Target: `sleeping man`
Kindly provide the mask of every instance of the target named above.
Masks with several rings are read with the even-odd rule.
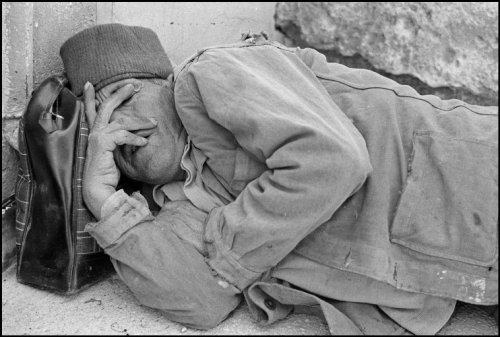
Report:
[[[291,312],[314,312],[324,316],[332,334],[436,334],[450,318],[457,300],[480,305],[498,305],[498,109],[420,95],[416,91],[370,71],[327,62],[323,55],[312,49],[288,48],[264,38],[252,38],[230,45],[205,48],[173,68],[156,35],[151,29],[109,23],[87,29],[66,40],[60,52],[74,94],[83,95],[90,131],[83,185],[84,201],[98,221],[85,227],[113,261],[116,272],[143,305],[162,310],[169,319],[193,328],[210,329],[226,318],[244,298],[256,320],[266,324],[284,318]],[[154,188],[129,195],[116,187],[122,175]]]

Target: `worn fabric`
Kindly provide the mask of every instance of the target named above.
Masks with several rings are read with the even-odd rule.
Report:
[[[174,73],[176,109],[194,147],[204,167],[200,171],[206,189],[198,188],[198,194],[205,194],[204,190],[220,193],[226,192],[235,199],[222,207],[212,205],[205,229],[205,238],[210,256],[208,263],[222,275],[242,290],[279,262],[305,237],[330,218],[346,199],[359,189],[372,169],[364,139],[348,118],[335,104],[319,81],[294,53],[284,53],[279,48],[241,44],[241,48],[220,48],[208,49]]]
[[[475,107],[456,100],[442,101],[433,96],[421,96],[408,87],[401,86],[374,73],[326,63],[323,55],[309,49],[289,49],[274,43],[263,42],[254,44],[245,43],[202,50],[176,69],[174,90],[177,111],[190,138],[180,166],[189,174],[185,183],[155,188],[156,199],[163,208],[155,218],[147,211],[146,202],[117,191],[103,206],[104,219],[88,229],[114,261],[116,270],[142,303],[165,310],[172,319],[194,327],[205,327],[224,317],[239,303],[242,290],[255,316],[268,323],[284,317],[292,308],[316,308],[324,315],[332,333],[401,333],[401,326],[415,333],[434,333],[450,318],[456,299],[489,305],[496,301],[497,275],[497,233],[497,148],[497,107]],[[195,226],[186,219],[172,226],[168,199],[186,202],[206,213],[206,219]],[[192,311],[213,304],[221,311],[208,317]],[[203,238],[201,246],[194,243]]]
[[[147,202],[139,192],[129,196],[121,189],[104,203],[102,211],[103,217],[100,222],[88,225],[87,229],[96,239],[98,243],[110,257],[118,275],[127,285],[141,304],[162,310],[169,319],[194,328],[205,329],[210,328],[225,318],[239,303],[241,299],[240,291],[232,285],[226,282],[219,284],[224,281],[214,273],[206,263],[204,258],[188,240],[183,239],[176,230],[188,226],[202,228],[204,219],[200,218],[200,213],[195,214],[194,206],[188,217],[184,213],[184,220],[179,214],[184,208],[165,208],[154,218],[147,207]]]
[[[136,192],[130,197],[120,190],[106,201],[102,209],[103,219],[87,228],[110,256],[117,272],[142,304],[163,310],[168,318],[194,328],[206,329],[215,326],[233,310],[241,299],[241,292],[211,268],[200,268],[207,255],[202,238],[206,213],[196,208],[178,188],[172,183],[155,190],[153,198],[157,202],[161,200],[162,210],[153,218],[144,197]],[[405,292],[360,275],[333,269],[292,253],[282,262],[245,290],[243,294],[253,316],[261,324],[270,324],[285,317],[291,312],[314,314],[324,317],[332,334],[367,334],[398,335],[410,332],[418,334],[433,334],[447,322],[454,309],[455,301],[414,293]]]
[[[366,140],[373,171],[363,188],[337,211],[335,215],[315,233],[302,242],[296,252],[333,267],[363,274],[405,290],[452,298],[475,304],[498,304],[498,107],[483,107],[470,105],[458,100],[443,101],[433,95],[421,96],[410,87],[402,85],[369,71],[352,69],[333,63],[315,67],[314,71],[333,99],[352,121]],[[319,59],[319,54],[309,49],[303,59]]]
[[[272,43],[243,44],[231,47],[210,48],[201,52],[175,72],[175,94],[177,111],[193,143],[207,157],[203,170],[218,176],[216,181],[207,174],[203,181],[209,190],[224,189],[238,198],[224,207],[213,207],[207,222],[206,239],[214,249],[209,264],[242,289],[276,262],[272,260],[267,264],[260,257],[269,256],[281,261],[290,246],[301,240],[296,253],[333,267],[362,274],[405,290],[452,298],[473,303],[496,304],[498,292],[498,152],[498,108],[473,106],[457,100],[443,101],[434,96],[421,96],[408,86],[402,86],[370,71],[352,69],[336,64],[327,64],[324,56],[312,50],[291,50]],[[278,239],[272,235],[281,228],[287,229]],[[323,221],[322,226],[311,235],[307,235]]]

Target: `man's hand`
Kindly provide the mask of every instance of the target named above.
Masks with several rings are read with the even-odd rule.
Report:
[[[129,118],[116,120],[109,123],[110,118],[114,110],[135,93],[133,84],[125,84],[99,104],[98,112],[96,112],[95,90],[91,84],[87,83],[84,92],[84,101],[85,111],[89,127],[89,134],[86,160],[84,170],[82,190],[84,200],[87,206],[97,219],[101,220],[101,208],[106,199],[114,193],[120,177],[120,173],[114,161],[113,152],[117,146],[126,144],[136,146],[143,146],[147,144],[147,139],[136,135],[130,131],[152,128],[156,126],[156,122],[149,120]]]

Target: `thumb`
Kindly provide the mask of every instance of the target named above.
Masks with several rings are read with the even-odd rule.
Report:
[[[89,82],[87,82],[84,87],[84,108],[86,117],[90,128],[92,128],[94,124],[94,122],[96,118],[96,110],[95,91],[93,85]]]

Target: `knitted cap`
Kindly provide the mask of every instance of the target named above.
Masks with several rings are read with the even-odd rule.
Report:
[[[72,91],[77,96],[82,95],[84,84],[88,81],[93,84],[97,91],[109,84],[127,78],[162,78],[166,79],[173,70],[171,63],[164,50],[155,32],[148,28],[111,23],[111,24],[97,25],[79,32],[67,40],[60,49],[60,53]]]

